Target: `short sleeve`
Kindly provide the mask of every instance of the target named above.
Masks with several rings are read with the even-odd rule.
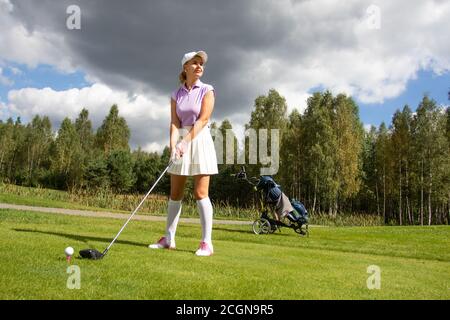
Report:
[[[173,91],[171,95],[171,99],[174,99],[172,100],[177,101],[177,96],[176,98],[178,90],[178,89],[174,91]]]
[[[213,91],[214,97],[216,97],[216,93],[214,87],[211,85],[207,84],[206,87],[206,93],[210,91]]]

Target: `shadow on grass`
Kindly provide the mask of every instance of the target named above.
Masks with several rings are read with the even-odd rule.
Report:
[[[14,228],[16,229],[11,229],[17,232],[23,232],[36,233],[52,235],[64,237],[73,240],[88,243],[88,241],[107,242],[107,243],[111,242],[113,238],[105,238],[89,236],[63,233],[53,232],[49,231],[45,231],[30,229],[20,229]],[[136,246],[146,247],[147,245],[141,243],[123,240],[116,240],[115,244],[116,243],[117,243]]]
[[[246,229],[234,229],[232,225],[229,225],[229,227],[222,227],[220,226],[224,226],[219,223],[215,224],[213,224],[213,231],[223,231],[231,233],[237,233],[250,235],[257,236],[265,236],[265,234],[257,235],[253,232],[252,227],[250,224]],[[292,228],[286,227],[281,227],[281,232],[279,229],[274,232],[269,234],[273,235],[286,236],[294,235],[296,234]],[[185,223],[180,223],[183,225],[178,229],[184,230],[189,229],[193,230],[193,229],[197,230],[199,226]]]
[[[72,240],[79,241],[83,242],[87,244],[91,241],[100,242],[104,242],[109,244],[113,238],[105,238],[89,236],[71,234],[54,232],[49,231],[45,231],[30,229],[21,229],[15,228],[11,229],[17,232],[21,232],[36,233],[51,235],[67,238]],[[148,244],[145,244],[131,241],[123,240],[116,240],[115,243],[135,246],[147,248]],[[196,251],[188,250],[182,250],[178,249],[175,251],[182,252],[187,252],[191,253]]]
[[[215,227],[213,227],[213,230],[223,231],[228,232],[235,233],[239,233],[253,235],[257,236],[251,229],[247,230],[237,230],[225,228]],[[281,231],[276,231],[273,233],[270,234],[275,234],[281,236],[289,236],[289,234],[280,232]],[[284,228],[288,231],[290,231],[289,228]],[[265,234],[261,235],[259,236],[265,236],[263,235]]]

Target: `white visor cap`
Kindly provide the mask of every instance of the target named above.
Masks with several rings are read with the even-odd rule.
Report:
[[[186,62],[187,62],[196,56],[200,56],[202,59],[204,64],[206,64],[208,57],[205,51],[196,51],[198,52],[193,51],[195,52],[190,52],[185,54],[182,59],[181,62],[181,66],[183,67]]]

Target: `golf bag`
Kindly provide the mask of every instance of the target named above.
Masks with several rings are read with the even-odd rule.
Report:
[[[268,176],[261,176],[257,185],[257,190],[261,190],[263,192],[265,201],[269,204],[277,204],[281,197],[283,193],[281,189],[281,186],[276,183],[272,177]],[[286,214],[286,216],[291,222],[298,223],[302,225],[308,223],[308,214],[306,209],[302,203],[297,200],[293,199],[289,201],[292,206],[294,210],[293,210]]]
[[[292,205],[294,209],[295,210],[287,215],[288,219],[292,221],[293,222],[299,222],[302,224],[307,224],[309,219],[307,211],[303,204],[299,201],[294,199],[291,200],[291,205]]]
[[[267,203],[272,204],[273,204],[277,203],[282,193],[281,186],[277,184],[276,183],[271,176],[261,176],[259,181],[257,185],[257,190],[262,191],[264,194],[264,198]]]

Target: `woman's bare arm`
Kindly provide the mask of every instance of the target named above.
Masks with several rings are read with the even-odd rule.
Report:
[[[177,143],[179,136],[179,131],[181,124],[176,112],[176,103],[172,98],[171,100],[171,114],[170,135],[170,154],[173,151]]]

